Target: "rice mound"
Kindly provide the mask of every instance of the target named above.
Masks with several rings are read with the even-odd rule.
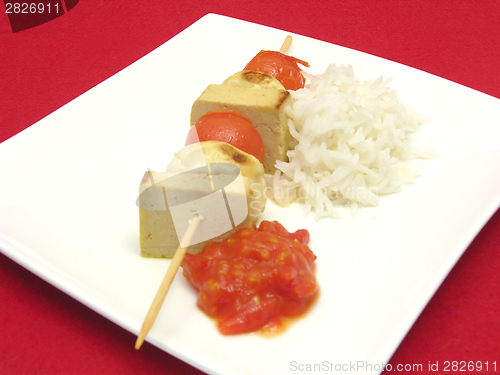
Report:
[[[303,202],[306,215],[314,210],[317,221],[323,217],[341,218],[335,207],[339,205],[347,205],[354,211],[360,206],[379,205],[379,195],[400,191],[403,184],[413,183],[418,172],[408,160],[418,158],[432,158],[438,156],[434,150],[416,149],[408,144],[407,133],[419,131],[430,119],[419,115],[409,106],[401,102],[399,92],[388,86],[392,80],[381,77],[375,80],[365,80],[355,77],[352,66],[331,64],[321,75],[304,74],[310,83],[303,89],[292,91],[293,105],[287,108],[289,119],[289,128],[294,141],[293,149],[288,152],[289,162],[277,161],[277,170],[271,181],[273,199],[281,206],[286,206],[295,201]]]

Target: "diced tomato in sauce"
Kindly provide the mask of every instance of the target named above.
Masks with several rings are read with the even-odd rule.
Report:
[[[197,305],[208,315],[217,319],[220,332],[228,335],[262,330],[275,331],[282,325],[282,318],[297,316],[305,312],[315,299],[318,293],[318,287],[314,273],[316,257],[307,245],[309,238],[309,231],[302,229],[290,234],[279,222],[262,221],[258,229],[242,228],[222,242],[216,242],[206,245],[202,251],[194,255],[187,254],[183,263],[184,275],[191,284],[199,291]]]

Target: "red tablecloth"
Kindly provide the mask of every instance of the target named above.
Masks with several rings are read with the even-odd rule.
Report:
[[[0,19],[0,142],[13,136],[162,44],[207,13],[217,13],[286,30],[377,55],[435,74],[500,98],[500,2],[496,0],[459,0],[449,1],[417,0],[283,1],[267,2],[255,0],[227,2],[218,0],[190,1],[156,1],[82,1],[61,17],[36,27],[13,33],[2,5]],[[140,351],[134,351],[135,337],[69,297],[0,254],[0,374],[199,374],[199,371],[146,343]],[[439,361],[439,369],[443,371],[444,361],[489,361],[491,374],[494,360],[500,374],[500,212],[497,212],[475,239],[429,303],[392,358],[391,364],[423,364],[423,369]]]

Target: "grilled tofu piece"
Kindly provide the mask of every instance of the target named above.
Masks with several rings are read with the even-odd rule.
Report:
[[[268,73],[252,71],[240,71],[231,76],[224,81],[222,85],[228,86],[243,87],[265,89],[272,89],[285,90],[284,86],[274,77]]]
[[[159,257],[172,258],[190,219],[196,214],[201,216],[202,220],[188,249],[189,254],[200,251],[207,242],[221,241],[243,226],[255,226],[259,216],[264,210],[266,205],[264,174],[263,166],[256,158],[224,142],[210,141],[190,145],[176,153],[166,172],[146,172],[140,185],[138,202],[140,218],[140,239],[141,255],[145,257]]]

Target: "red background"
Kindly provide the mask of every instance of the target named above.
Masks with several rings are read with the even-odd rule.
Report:
[[[11,137],[156,48],[207,13],[217,13],[282,29],[373,54],[426,71],[500,98],[500,1],[379,0],[267,2],[256,0],[227,2],[216,0],[193,1],[185,0],[155,2],[82,0],[67,14],[45,24],[13,34],[4,7],[0,8],[0,142]],[[5,374],[200,374],[197,370],[146,343],[138,353],[133,348],[135,337],[64,294],[0,254],[0,373]],[[391,364],[424,364],[440,362],[440,371],[445,361],[495,361],[500,374],[500,212],[497,212],[475,239],[429,303],[392,358]]]

